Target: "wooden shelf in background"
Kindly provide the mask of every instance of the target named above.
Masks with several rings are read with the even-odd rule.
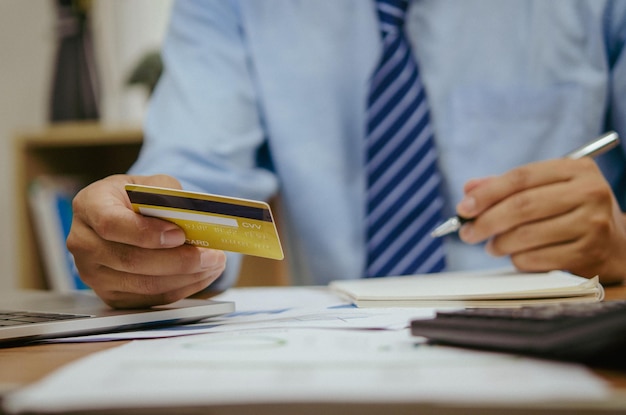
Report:
[[[137,127],[107,127],[94,122],[81,122],[79,123],[60,123],[39,130],[20,132],[15,138],[16,181],[17,227],[20,261],[19,280],[17,286],[24,288],[47,288],[45,273],[40,253],[36,241],[27,199],[27,190],[30,183],[40,175],[61,175],[80,176],[87,184],[112,174],[125,173],[136,159],[140,151],[143,137],[141,129]],[[289,285],[284,262],[252,257],[245,257],[238,285],[243,286],[276,285]]]

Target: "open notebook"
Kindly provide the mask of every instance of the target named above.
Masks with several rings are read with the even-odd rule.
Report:
[[[330,289],[347,298],[359,307],[409,307],[414,306],[437,307],[505,307],[578,301],[600,301],[604,296],[604,291],[597,277],[588,279],[560,271],[554,271],[543,273],[522,273],[509,269],[463,272],[453,272],[407,276],[334,281],[330,283]]]
[[[208,317],[232,312],[235,308],[234,303],[195,299],[187,299],[165,306],[160,306],[147,309],[115,310],[104,304],[95,294],[88,292],[57,293],[48,291],[16,291],[0,295],[0,346],[20,344],[35,340],[117,331],[139,328],[195,322]]]

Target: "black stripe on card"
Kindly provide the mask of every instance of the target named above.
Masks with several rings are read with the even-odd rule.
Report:
[[[206,213],[218,214],[263,221],[272,222],[271,215],[269,209],[240,205],[229,203],[213,201],[170,195],[156,194],[152,193],[127,190],[128,195],[132,203],[181,209]]]

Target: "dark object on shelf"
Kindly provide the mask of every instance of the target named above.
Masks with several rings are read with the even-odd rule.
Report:
[[[90,0],[56,0],[57,10],[57,29],[58,45],[51,97],[50,121],[89,120],[95,120],[99,118],[99,87],[89,22]]]
[[[127,81],[127,85],[140,85],[146,87],[149,94],[151,95],[161,75],[163,68],[161,57],[159,52],[156,51],[147,53],[138,63],[131,73]]]

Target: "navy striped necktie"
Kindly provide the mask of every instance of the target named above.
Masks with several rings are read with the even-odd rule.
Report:
[[[443,204],[440,192],[441,178],[437,168],[436,152],[425,91],[420,79],[418,67],[403,29],[404,19],[409,4],[406,0],[376,0],[383,45],[382,58],[372,77],[367,106],[367,137],[366,141],[368,186],[367,201],[367,256],[366,277],[437,272],[445,269],[445,257],[442,240],[430,237],[430,232],[442,219],[441,211]]]

